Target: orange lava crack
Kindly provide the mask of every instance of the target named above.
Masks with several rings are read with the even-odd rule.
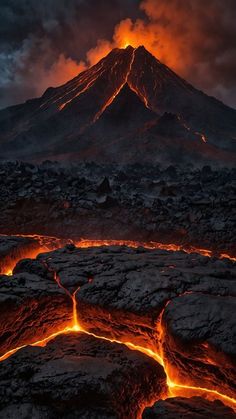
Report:
[[[162,351],[162,346],[160,344],[159,353],[147,348],[136,345],[131,342],[124,342],[97,335],[87,331],[81,327],[78,320],[78,316],[76,298],[76,294],[79,290],[79,287],[71,294],[65,289],[66,293],[71,297],[73,310],[73,323],[60,331],[54,333],[44,339],[33,342],[28,345],[23,345],[10,350],[0,357],[0,361],[3,361],[18,351],[28,346],[45,346],[51,340],[60,335],[69,333],[78,332],[114,343],[123,344],[132,350],[136,350],[143,353],[152,358],[162,365],[165,371],[167,377],[168,393],[165,397],[171,397],[180,396],[191,397],[193,394],[212,399],[221,399],[227,405],[236,410],[236,399],[233,398],[214,390],[203,387],[198,387],[185,383],[181,383],[171,380],[168,371]],[[214,254],[211,250],[195,248],[191,246],[187,247],[174,244],[166,244],[154,242],[144,242],[121,240],[94,240],[82,239],[75,243],[77,247],[84,248],[117,245],[121,246],[123,245],[134,248],[141,247],[149,249],[159,249],[175,251],[184,251],[188,253],[197,253],[209,257]],[[42,250],[45,251],[44,241],[54,241],[54,246],[50,245],[48,250],[54,250],[60,247],[60,239],[52,237],[33,235],[17,235],[24,237],[32,237],[37,238],[42,245]],[[161,342],[162,333],[161,320],[164,309],[160,316],[158,324],[159,333]],[[235,261],[236,258],[232,257],[225,253],[221,253],[218,258],[227,258]],[[54,278],[58,285],[64,289],[60,283],[60,279],[56,273],[54,273]],[[5,274],[11,275],[13,267],[6,268]]]

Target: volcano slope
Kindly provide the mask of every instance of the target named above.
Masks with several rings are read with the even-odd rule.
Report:
[[[76,417],[117,418],[138,418],[144,409],[143,417],[180,417],[183,413],[197,419],[201,412],[209,412],[213,417],[235,417],[233,410],[219,403],[205,401],[205,397],[220,399],[229,406],[235,406],[235,372],[236,336],[233,318],[235,308],[236,278],[235,262],[225,259],[220,260],[196,254],[120,246],[89,248],[78,248],[71,243],[64,248],[39,254],[36,259],[24,259],[19,261],[13,270],[13,276],[1,275],[0,286],[1,296],[0,309],[8,312],[8,321],[0,316],[0,329],[2,333],[0,341],[0,417],[9,418],[46,417],[54,419],[59,416],[67,419]],[[159,402],[170,394],[180,396],[170,401]],[[22,307],[24,307],[24,322],[20,323]],[[202,397],[182,399],[196,393]],[[144,408],[158,401],[151,411]],[[46,346],[42,348],[29,348],[24,345]],[[36,303],[31,310],[32,297]],[[12,309],[12,300],[17,302]],[[42,312],[41,300],[44,308]],[[176,416],[171,415],[174,410]]]
[[[199,91],[179,77],[142,47],[135,49],[129,46],[125,49],[115,49],[94,66],[83,72],[63,86],[47,89],[41,98],[30,100],[24,104],[11,107],[0,111],[1,134],[0,132],[1,159],[42,160],[48,158],[70,160],[93,160],[105,162],[150,162],[155,163],[161,160],[173,163],[197,162],[201,161],[222,164],[235,164],[236,111]]]

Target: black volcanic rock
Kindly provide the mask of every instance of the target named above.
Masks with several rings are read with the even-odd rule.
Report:
[[[0,235],[0,273],[5,273],[10,270],[19,259],[31,254],[39,249],[39,245],[37,241],[32,238],[25,237],[11,236],[6,236]]]
[[[38,232],[42,234],[67,238],[63,241],[55,238],[48,241],[43,240],[43,246],[49,250],[65,245],[69,239],[79,240],[80,236],[96,239],[104,238],[164,242],[209,249],[218,254],[227,253],[233,256],[236,254],[235,237],[234,233],[236,226],[235,206],[236,196],[235,169],[227,169],[215,170],[187,168],[181,171],[177,166],[170,176],[169,171],[152,165],[122,165],[123,181],[119,174],[122,166],[112,165],[83,164],[64,167],[60,164],[49,162],[31,167],[28,163],[9,162],[0,164],[0,220],[1,232],[6,234]],[[99,185],[106,176],[109,180],[111,188],[110,199],[106,202],[107,194],[98,197],[97,190]]]
[[[193,254],[189,255],[182,252],[171,252],[160,250],[130,249],[123,247],[103,247],[105,248],[71,249],[63,249],[38,256],[37,260],[41,263],[47,261],[48,270],[56,271],[62,285],[72,293],[80,286],[76,295],[79,324],[86,330],[97,335],[150,348],[158,352],[163,345],[166,362],[172,365],[175,378],[178,374],[181,382],[189,381],[194,385],[220,390],[232,397],[234,391],[235,375],[234,363],[236,352],[235,334],[232,314],[234,310],[236,291],[236,281],[235,264],[226,260],[218,260]],[[160,316],[164,309],[163,319],[160,324]],[[164,335],[160,335],[160,327],[164,330]],[[26,269],[30,272],[30,263]]]
[[[59,417],[65,419],[79,418],[136,419],[143,405],[149,404],[154,399],[166,395],[166,378],[163,368],[154,360],[136,351],[132,351],[122,345],[99,340],[95,338],[76,333],[58,337],[49,343],[43,348],[31,347],[22,350],[0,364],[0,417],[6,419],[18,418],[23,419],[30,417],[40,419],[55,419]]]
[[[72,301],[65,291],[58,286],[51,273],[45,273],[42,268],[41,277],[34,273],[35,263],[33,260],[32,265],[31,273],[26,272],[26,266],[22,263],[21,268],[21,272],[11,276],[0,275],[0,356],[11,350],[20,346],[29,344],[44,339],[50,335],[72,324]]]
[[[171,252],[160,250],[129,249],[124,247],[105,247],[85,249],[68,248],[40,255],[36,258],[39,263],[47,264],[49,271],[56,271],[61,284],[72,293],[80,286],[76,295],[78,310],[78,318],[81,326],[92,333],[125,342],[129,341],[158,352],[163,345],[166,361],[173,366],[174,376],[180,376],[180,382],[185,382],[186,378],[194,385],[202,385],[219,391],[223,389],[226,394],[232,397],[235,382],[234,363],[236,348],[232,314],[234,310],[236,291],[235,263],[225,260],[216,260],[194,254],[190,255],[180,252]],[[28,272],[35,268],[32,261],[32,269],[30,263],[22,268]],[[164,332],[160,340],[160,324]],[[164,309],[161,325],[160,316]],[[192,325],[190,330],[188,324]]]
[[[118,146],[123,136],[127,142],[128,140],[127,136],[131,133],[133,135],[141,129],[143,129],[148,122],[154,121],[157,119],[157,115],[146,107],[142,100],[137,96],[136,92],[132,91],[128,84],[126,83],[110,105],[104,111],[104,112],[95,124],[88,130],[86,130],[85,137],[90,137],[99,138],[101,144],[102,139],[106,140],[106,147],[107,145],[107,140],[115,141],[113,139],[119,139]],[[120,149],[118,153],[122,153],[122,149]]]
[[[210,416],[213,419],[234,419],[236,416],[235,412],[230,408],[225,406],[222,402],[218,401],[211,402],[200,397],[182,398],[184,397],[177,397],[175,398],[170,398],[165,400],[161,400],[155,403],[153,407],[146,408],[143,413],[142,418],[145,419],[205,419]]]
[[[111,193],[112,191],[109,180],[107,177],[105,177],[102,182],[98,185],[97,191],[98,195],[102,195]]]
[[[236,298],[230,296],[226,298],[219,295],[204,295],[201,293],[197,294],[184,295],[174,299],[170,302],[164,312],[162,325],[164,330],[164,353],[168,364],[171,365],[171,371],[174,378],[178,377],[180,382],[188,380],[190,375],[189,371],[191,370],[191,382],[196,386],[201,386],[203,382],[203,375],[206,387],[215,389],[219,391],[219,382],[221,391],[230,396],[234,397],[236,390],[236,377],[235,373],[236,361],[236,331],[234,315],[236,308]]]
[[[129,84],[137,90],[141,97],[145,97],[150,108],[160,114],[166,112],[170,112],[181,116],[190,126],[193,131],[202,132],[208,139],[210,144],[216,145],[226,149],[236,150],[235,134],[236,124],[235,126],[236,111],[226,106],[222,103],[214,98],[206,95],[189,84],[177,75],[153,56],[143,47],[139,47],[135,52],[135,57],[132,66],[132,70],[129,75],[128,80]]]
[[[148,250],[141,247],[134,249],[123,246],[100,247],[81,249],[71,244],[63,248],[55,251],[39,254],[35,260],[25,259],[17,264],[13,277],[2,276],[0,283],[1,353],[46,337],[51,333],[72,325],[72,293],[75,297],[79,327],[102,338],[114,339],[121,342],[130,342],[163,355],[165,366],[171,366],[169,374],[173,380],[218,391],[231,397],[235,394],[235,366],[236,346],[233,314],[235,310],[236,282],[235,263],[226,259],[220,260],[195,254],[167,251],[158,249]],[[66,394],[71,398],[71,387]],[[32,405],[28,399],[24,403]]]
[[[197,135],[193,132],[179,116],[175,114],[165,112],[149,130],[149,134],[158,135],[171,138],[182,138],[195,141],[199,139]]]
[[[162,160],[173,164],[177,158],[177,154],[185,156],[184,162],[194,161],[233,164],[235,160],[236,111],[209,97],[191,86],[179,77],[142,47],[136,49],[129,47],[125,49],[115,49],[99,62],[64,85],[54,89],[48,89],[41,98],[0,111],[0,122],[1,126],[0,143],[2,147],[1,159],[12,158],[27,160],[42,160],[50,158],[55,159],[89,161],[94,160],[106,162],[158,162]],[[175,137],[173,121],[166,121],[166,126],[158,124],[155,129],[155,121],[167,113],[176,114],[188,129],[179,124]],[[178,161],[182,163],[181,157]]]

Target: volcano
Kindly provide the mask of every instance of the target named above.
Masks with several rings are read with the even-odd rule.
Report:
[[[236,164],[236,111],[193,87],[154,57],[142,46],[135,49],[130,46],[125,49],[115,49],[95,65],[62,86],[55,88],[48,88],[40,98],[29,100],[23,104],[7,108],[0,112],[1,134],[0,132],[1,159],[17,159],[31,161],[41,161],[46,159],[129,163],[138,162],[158,163],[163,161],[170,163],[207,162],[221,164]]]

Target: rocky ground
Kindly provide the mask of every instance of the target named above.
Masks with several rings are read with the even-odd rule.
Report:
[[[114,419],[159,418],[175,419],[232,418],[236,416],[232,408],[236,406],[236,331],[234,317],[236,306],[236,256],[235,235],[236,169],[213,170],[207,166],[200,169],[179,169],[171,166],[165,169],[149,166],[104,166],[92,164],[71,165],[66,167],[48,161],[39,165],[14,162],[0,164],[0,419],[66,419],[83,418]],[[91,243],[91,239],[130,240],[137,241],[134,248],[125,246],[87,247],[98,243]],[[165,244],[175,244],[184,249],[199,248],[189,255],[173,246],[163,249]],[[151,249],[153,242],[160,242],[162,247]],[[148,248],[139,247],[139,242],[146,242]],[[78,241],[84,237],[89,241]]]
[[[21,257],[30,256],[34,250],[36,254],[39,253],[40,247],[39,243],[32,238],[8,236],[0,236],[0,272],[7,272],[9,265],[14,265]]]
[[[4,275],[0,276],[0,356],[0,418],[24,419],[33,417],[37,419],[62,417],[68,419],[76,417],[87,418],[138,418],[143,410],[143,418],[188,418],[199,419],[210,415],[214,418],[232,418],[236,416],[232,409],[226,406],[235,395],[236,328],[233,316],[236,306],[236,267],[234,262],[227,259],[210,258],[195,254],[119,246],[82,249],[71,244],[63,248],[38,255],[36,259],[26,259],[19,261],[10,277]],[[5,353],[15,348],[31,344],[47,337],[53,333],[61,335],[52,337],[44,347],[26,347],[6,358]],[[165,400],[169,393],[168,384],[170,379],[179,385],[180,397]],[[198,387],[201,397],[186,398],[184,385]],[[225,405],[218,401],[212,402],[205,400],[206,395],[217,397],[215,390],[224,396]],[[156,402],[152,408],[145,408]]]
[[[234,412],[230,409],[226,407],[219,401],[211,402],[203,399],[199,397],[185,398],[176,397],[178,398],[171,398],[163,401],[163,400],[156,402],[154,406],[145,410],[143,415],[143,419],[156,419],[160,418],[171,419],[193,419],[205,419],[211,417],[218,419],[226,418],[228,419],[235,418]]]
[[[46,162],[39,166],[25,163],[0,163],[0,219],[1,233],[11,234],[22,233],[54,235],[73,238],[86,237],[98,239],[110,238],[115,239],[150,240],[179,243],[236,253],[234,235],[236,220],[235,204],[236,200],[236,169],[213,170],[207,166],[200,169],[187,168],[181,170],[172,166],[162,170],[158,167],[134,165],[130,166],[99,166],[92,163],[76,165],[65,168],[56,163]]]
[[[58,337],[49,343],[45,348],[31,347],[20,351],[0,365],[0,417],[25,419],[26,418],[105,418],[126,418],[135,419],[143,406],[164,395],[166,391],[165,376],[164,370],[157,362],[138,352],[129,350],[125,346],[96,339],[96,338],[75,333]]]

